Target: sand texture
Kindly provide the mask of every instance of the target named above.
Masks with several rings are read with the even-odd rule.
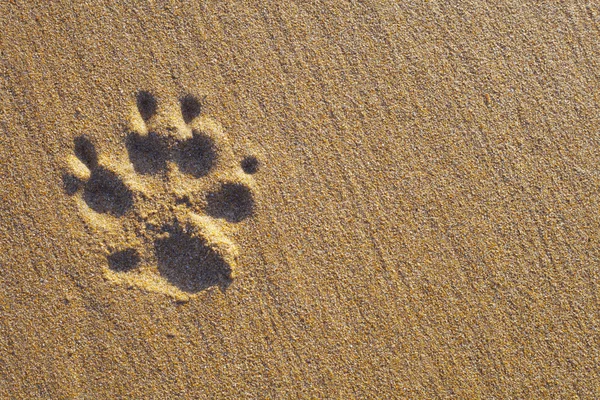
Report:
[[[600,392],[600,166],[600,6],[590,1],[439,1],[293,2],[154,1],[0,2],[0,398],[597,398]]]

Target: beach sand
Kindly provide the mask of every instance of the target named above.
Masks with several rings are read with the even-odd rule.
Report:
[[[600,97],[600,8],[592,2],[465,1],[371,2],[114,2],[2,2],[0,13],[0,398],[595,398],[600,391],[599,280]]]

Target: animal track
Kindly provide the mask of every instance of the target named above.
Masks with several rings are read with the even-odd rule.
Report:
[[[211,286],[227,287],[236,275],[238,247],[230,238],[237,224],[253,215],[255,207],[254,182],[252,175],[258,171],[259,163],[255,156],[249,156],[237,162],[227,138],[218,123],[202,115],[202,105],[195,96],[187,95],[179,100],[177,107],[162,107],[150,92],[138,92],[125,143],[125,151],[122,155],[112,154],[108,158],[99,155],[93,142],[85,135],[75,138],[73,153],[68,157],[69,171],[63,177],[65,192],[75,198],[82,213],[101,236],[107,251],[106,277],[112,281],[168,294],[183,300]]]

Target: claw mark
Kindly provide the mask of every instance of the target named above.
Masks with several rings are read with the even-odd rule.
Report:
[[[201,105],[199,101],[195,97],[191,95],[187,95],[180,100],[181,107],[181,112],[184,122],[188,124],[195,118],[199,116],[201,112]]]
[[[137,106],[138,110],[144,121],[148,121],[152,116],[156,114],[157,108],[157,101],[153,95],[146,91],[140,91],[137,95]]]

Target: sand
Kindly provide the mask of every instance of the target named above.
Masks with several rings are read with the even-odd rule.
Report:
[[[109,2],[1,2],[0,12],[0,398],[595,398],[600,391],[599,283],[600,94],[600,8],[591,2],[466,1],[372,2]]]

